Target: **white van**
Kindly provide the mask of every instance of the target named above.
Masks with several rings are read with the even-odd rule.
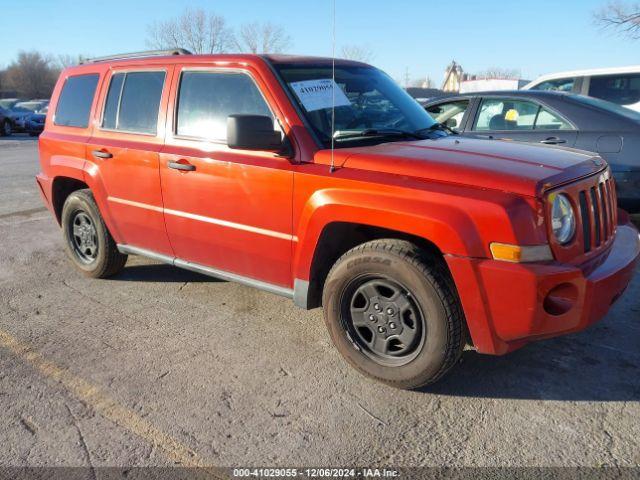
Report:
[[[567,72],[544,75],[524,86],[522,89],[570,91],[606,100],[640,112],[640,65],[636,66],[596,69]]]

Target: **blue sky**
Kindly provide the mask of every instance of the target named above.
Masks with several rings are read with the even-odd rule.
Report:
[[[539,0],[535,1],[459,0],[455,1],[411,0],[337,0],[337,52],[343,44],[365,45],[374,52],[373,63],[398,79],[403,78],[407,67],[412,78],[422,78],[428,75],[438,84],[442,81],[444,68],[454,59],[468,72],[475,73],[494,66],[520,70],[525,78],[533,79],[540,74],[573,69],[640,64],[640,44],[602,31],[593,25],[592,14],[605,4],[607,0]],[[222,15],[234,26],[253,21],[269,21],[283,25],[292,39],[291,53],[331,55],[331,0],[225,0],[118,0],[82,2],[74,0],[24,0],[7,2],[2,8],[0,27],[0,66],[7,66],[20,50],[38,50],[53,54],[83,54],[100,55],[145,49],[146,28],[149,23],[178,15],[186,7],[202,7]]]

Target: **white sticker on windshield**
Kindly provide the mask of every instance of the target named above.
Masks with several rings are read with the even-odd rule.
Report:
[[[317,79],[290,83],[291,88],[293,89],[306,110],[309,112],[322,109],[331,108],[335,97],[335,107],[350,105],[350,102],[340,87],[331,79]]]

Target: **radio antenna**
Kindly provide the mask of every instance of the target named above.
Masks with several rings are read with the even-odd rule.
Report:
[[[335,57],[336,35],[336,0],[332,0],[332,89],[331,87],[332,95],[331,126],[331,158],[330,173],[335,172],[334,155],[334,145],[335,123],[335,85],[336,87],[335,78]]]

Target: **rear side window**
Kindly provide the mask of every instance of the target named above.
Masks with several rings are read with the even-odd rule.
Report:
[[[572,91],[575,83],[575,78],[565,78],[559,79],[546,81],[536,85],[531,88],[532,90],[563,91],[568,92]]]
[[[154,71],[152,72],[130,72],[114,74],[111,79],[103,116],[102,128],[137,133],[155,134],[157,130],[158,114],[165,77],[165,72]]]
[[[553,113],[534,102],[511,99],[483,99],[474,130],[479,131],[527,131],[535,129],[540,130],[561,130],[572,129],[571,125]]]
[[[91,107],[99,77],[98,73],[68,77],[66,80],[59,98],[54,119],[55,125],[83,128],[88,126]]]
[[[234,114],[252,114],[273,117],[269,108],[254,82],[248,75],[240,73],[184,72],[181,78],[178,102],[176,132],[178,135],[210,139],[217,141],[226,141],[227,123],[227,116]]]
[[[599,98],[621,105],[631,105],[640,102],[640,73],[634,74],[606,75],[590,77],[589,95],[593,97]]]

